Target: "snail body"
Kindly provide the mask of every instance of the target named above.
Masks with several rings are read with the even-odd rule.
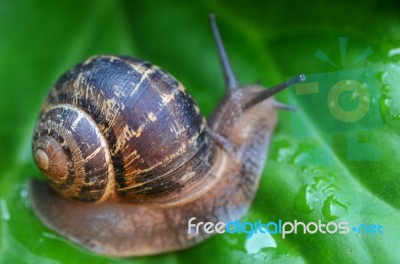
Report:
[[[95,56],[76,66],[61,77],[50,92],[41,111],[34,133],[32,147],[35,162],[48,180],[48,184],[37,181],[31,181],[29,190],[33,209],[45,225],[90,250],[103,254],[118,256],[148,255],[186,248],[200,242],[211,235],[206,233],[188,233],[188,220],[195,216],[197,221],[226,222],[241,218],[248,209],[257,189],[260,176],[265,164],[269,141],[277,121],[277,104],[272,95],[294,82],[302,80],[303,76],[267,90],[258,85],[242,87],[238,85],[223,47],[215,21],[211,19],[224,71],[228,89],[224,97],[208,120],[201,115],[198,107],[182,85],[171,75],[160,68],[145,61],[121,56]]]

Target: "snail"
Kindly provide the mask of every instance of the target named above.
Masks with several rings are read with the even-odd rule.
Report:
[[[225,95],[208,120],[202,116],[198,107],[180,82],[164,70],[144,60],[122,56],[104,55],[92,57],[66,72],[55,84],[44,103],[34,131],[32,146],[34,160],[47,179],[47,183],[32,179],[29,184],[29,192],[32,208],[40,220],[49,228],[87,249],[105,255],[121,257],[157,254],[186,248],[199,243],[211,235],[201,230],[197,233],[188,232],[188,221],[195,216],[197,221],[226,222],[241,218],[247,211],[256,192],[266,159],[269,142],[277,122],[277,110],[286,106],[274,100],[273,95],[294,83],[304,80],[303,74],[268,90],[259,85],[241,86],[235,76],[221,39],[214,15],[209,16],[223,70],[227,88]]]

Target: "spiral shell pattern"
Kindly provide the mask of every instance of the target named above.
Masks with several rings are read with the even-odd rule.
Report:
[[[101,201],[112,198],[123,201],[138,202],[172,201],[188,188],[192,191],[202,187],[207,179],[207,172],[215,155],[215,147],[209,136],[206,123],[197,106],[185,89],[175,78],[160,68],[142,60],[125,57],[109,56],[95,56],[76,66],[61,77],[51,91],[41,112],[34,134],[32,147],[36,163],[49,180],[51,186],[62,195],[71,199],[83,201]]]

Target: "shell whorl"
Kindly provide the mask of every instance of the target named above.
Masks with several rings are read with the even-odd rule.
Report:
[[[112,172],[109,153],[106,142],[99,130],[93,119],[81,110],[70,105],[65,105],[61,104],[50,108],[42,115],[35,130],[33,148],[34,157],[39,167],[48,178],[51,186],[64,196],[77,200],[86,201],[97,201],[104,200],[110,196],[113,185],[113,179],[109,176]]]
[[[175,78],[161,69],[144,61],[127,57],[107,56],[95,56],[78,65],[61,77],[47,98],[34,136],[33,149],[36,162],[43,171],[49,166],[47,175],[54,189],[69,198],[86,201],[101,200],[113,196],[120,200],[135,202],[174,202],[184,194],[204,188],[204,183],[211,180],[208,173],[216,153],[216,149],[207,132],[206,120],[201,116],[199,109],[185,89]],[[58,160],[56,166],[50,161],[49,148],[58,149]],[[62,175],[53,180],[50,172],[58,170]],[[67,166],[61,164],[68,159]],[[73,191],[67,188],[73,185]],[[89,133],[83,129],[87,126]],[[87,197],[81,195],[87,192]]]

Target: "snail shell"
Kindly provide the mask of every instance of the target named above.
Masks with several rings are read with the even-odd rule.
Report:
[[[48,180],[48,184],[32,180],[29,191],[33,209],[45,225],[90,250],[103,254],[118,256],[147,255],[187,248],[211,236],[203,231],[197,234],[188,232],[188,220],[195,216],[197,221],[226,222],[238,219],[247,211],[255,194],[265,162],[269,141],[277,121],[277,110],[280,106],[271,96],[294,82],[302,80],[303,76],[267,90],[257,85],[240,87],[234,75],[222,44],[214,18],[211,17],[212,24],[228,87],[226,94],[207,122],[201,115],[199,109],[185,89],[174,77],[160,68],[142,60],[119,56],[95,56],[76,66],[61,77],[51,91],[44,104],[34,132],[32,147],[35,162]]]
[[[96,202],[113,199],[135,203],[172,203],[186,194],[201,191],[214,177],[208,175],[210,165],[216,154],[215,146],[207,133],[206,121],[200,114],[199,110],[188,93],[176,79],[159,68],[144,61],[125,57],[107,56],[96,56],[78,65],[61,77],[47,98],[33,136],[33,151],[36,162],[49,181],[50,185],[64,197],[79,201]]]

